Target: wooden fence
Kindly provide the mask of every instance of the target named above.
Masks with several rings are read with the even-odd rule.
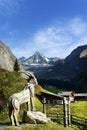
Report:
[[[49,112],[51,113],[47,113],[47,117],[50,117],[52,121],[62,124],[63,124],[63,119],[64,115],[62,114],[57,113],[53,112]]]
[[[87,126],[87,118],[84,118],[73,115],[71,115],[71,124],[74,124]],[[49,112],[51,113],[47,113],[47,116],[51,118],[52,120],[62,124],[64,120],[64,115],[62,114],[57,113],[53,112]]]
[[[85,125],[87,126],[87,119],[85,118],[80,117],[73,115],[72,114],[71,119],[72,124],[75,123],[73,124]]]
[[[56,118],[63,119],[63,114],[56,113],[50,112],[51,113],[47,113],[47,116],[53,119]]]

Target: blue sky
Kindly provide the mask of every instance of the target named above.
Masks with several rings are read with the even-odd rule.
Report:
[[[22,56],[26,57],[26,58],[34,54],[35,51],[39,51],[48,57],[55,57],[64,58],[71,53],[71,51],[77,47],[78,46],[87,44],[87,0],[0,0],[0,40],[2,41],[10,48],[14,55],[18,58]]]

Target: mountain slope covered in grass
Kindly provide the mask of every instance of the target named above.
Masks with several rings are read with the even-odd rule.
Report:
[[[9,96],[13,94],[13,93],[20,92],[24,87],[26,83],[26,80],[21,77],[20,74],[21,73],[15,72],[10,72],[6,70],[0,68],[0,125],[7,123],[10,122],[8,114],[8,110],[6,106],[6,102]],[[59,130],[66,129],[63,126],[63,125],[48,123],[46,124],[41,124],[34,126],[33,127],[29,125],[25,126],[22,127],[21,125],[20,129],[22,130],[26,130],[24,129],[28,130],[30,129],[34,130],[38,129],[42,130],[47,129],[45,130],[50,129],[54,130],[61,129]],[[43,110],[43,106],[41,102],[40,102],[36,96],[35,97],[35,105],[36,111],[40,111]],[[72,113],[76,113],[77,109],[75,109],[78,107],[79,107],[79,110],[79,111],[83,109],[83,111],[86,111],[86,108],[87,104],[84,104],[87,102],[84,102],[83,106],[81,105],[82,106],[80,110],[80,108],[78,105],[78,103],[76,103],[76,108],[75,107],[75,104],[72,104],[73,107],[74,105],[74,110],[72,106]],[[20,110],[19,115],[19,119],[20,123],[22,121],[23,113],[23,112],[27,110],[26,104],[22,104]],[[36,86],[35,87],[35,94],[37,94],[41,91],[47,91],[45,90],[39,85],[38,85]],[[74,127],[69,128],[71,127],[67,128],[68,129],[66,130],[72,130],[76,129],[78,130],[82,130],[83,128],[79,126],[72,126]],[[56,114],[58,112],[61,112],[61,107],[57,106],[57,112],[55,110]],[[20,128],[10,127],[8,126],[7,130],[10,129],[8,130],[14,129],[18,129]],[[55,106],[50,106],[51,110],[54,110],[55,108]],[[84,114],[79,115],[84,117]],[[6,130],[6,127],[3,125],[3,129],[5,127]]]
[[[19,92],[23,90],[27,81],[23,78],[21,77],[19,72],[12,72],[5,70],[1,68],[0,69],[0,123],[3,122],[8,122],[9,120],[8,116],[8,112],[7,108],[6,103],[9,97],[10,96],[14,93],[15,93]],[[27,109],[26,103],[21,105],[20,117],[22,120],[22,117],[24,110],[28,110]],[[41,104],[40,102],[37,98],[36,96],[35,98],[35,102],[36,102],[35,104],[37,105],[35,105],[37,109],[43,106]],[[41,86],[37,85],[36,87],[35,85],[35,93],[38,93],[43,90]]]

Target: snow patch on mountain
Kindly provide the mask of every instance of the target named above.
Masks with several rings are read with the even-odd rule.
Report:
[[[30,65],[28,66],[32,65],[35,66],[39,65],[44,66],[51,66],[55,64],[55,63],[60,59],[56,57],[54,58],[49,58],[45,56],[41,53],[37,51],[37,52],[34,53],[34,55],[26,59],[25,57],[22,57],[19,59],[22,64],[25,65]]]
[[[45,69],[46,68],[53,66],[60,61],[60,59],[56,57],[54,58],[49,58],[45,56],[41,53],[37,51],[34,53],[35,54],[28,58],[22,57],[19,59],[19,60],[25,69],[28,70],[32,71],[36,73],[38,73]]]

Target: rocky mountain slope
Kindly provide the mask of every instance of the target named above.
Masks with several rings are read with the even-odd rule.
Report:
[[[14,65],[17,58],[14,56],[9,47],[7,47],[1,40],[0,43],[0,67],[6,70],[13,71],[14,69]],[[19,63],[20,70],[24,70],[23,66]]]
[[[51,79],[49,78],[54,79],[65,80],[69,80],[73,79],[77,74],[78,76],[78,73],[86,68],[87,64],[87,45],[82,46],[76,48],[76,49],[72,51],[70,55],[68,56],[63,60],[59,63],[53,67],[50,68],[39,74],[39,77],[42,78],[46,78]]]
[[[16,58],[12,53],[10,49],[2,42],[0,40],[0,66],[4,69],[12,71],[13,69],[13,68]]]
[[[26,59],[25,57],[21,57],[19,60],[23,66],[26,70],[32,71],[36,74],[46,69],[47,68],[48,68],[55,65],[57,62],[60,62],[60,59],[56,57],[54,58],[49,58],[45,56],[41,53],[37,51],[36,51],[33,56],[30,57]]]

